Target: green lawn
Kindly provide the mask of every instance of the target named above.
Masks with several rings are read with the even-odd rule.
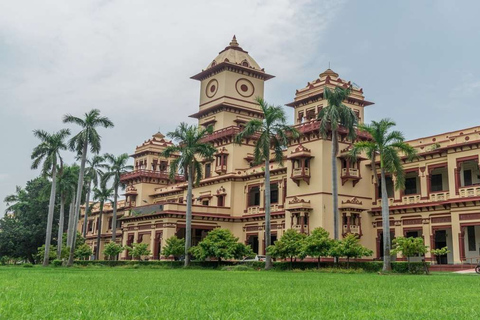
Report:
[[[266,272],[258,271],[236,272],[210,270],[95,268],[44,268],[0,267],[0,319],[230,319],[432,319],[480,319],[480,275],[435,274],[430,276],[399,275],[381,276],[374,274],[331,274],[311,272]]]

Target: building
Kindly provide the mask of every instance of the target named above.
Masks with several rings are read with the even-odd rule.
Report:
[[[254,98],[264,96],[264,82],[272,78],[238,43],[234,37],[228,46],[203,70],[191,78],[200,81],[200,100],[198,112],[189,116],[197,119],[200,126],[212,125],[215,131],[206,139],[218,149],[213,160],[203,160],[204,177],[194,191],[192,231],[193,245],[199,242],[210,230],[220,227],[229,229],[257,253],[264,253],[264,165],[253,165],[253,140],[240,145],[234,144],[234,138],[251,118],[261,119],[263,115]],[[434,248],[448,246],[452,253],[438,262],[447,263],[461,263],[471,258],[480,256],[480,179],[479,162],[480,126],[408,141],[418,150],[419,157],[412,161],[404,160],[406,175],[406,188],[402,191],[393,190],[394,177],[387,178],[392,236],[422,236],[427,246]],[[323,227],[333,234],[331,175],[331,140],[320,137],[316,115],[327,104],[323,97],[324,87],[347,87],[352,83],[341,78],[333,70],[327,69],[303,88],[297,90],[293,102],[286,104],[294,110],[294,125],[302,134],[301,138],[292,142],[286,151],[283,163],[271,162],[272,241],[282,236],[284,231],[291,228],[307,233],[317,227]],[[126,186],[125,201],[120,203],[121,235],[117,238],[125,245],[142,242],[148,244],[152,254],[151,259],[158,259],[165,240],[174,234],[182,238],[185,233],[186,185],[183,176],[177,175],[174,182],[169,181],[169,167],[171,159],[163,158],[160,153],[171,143],[162,133],[157,133],[137,147],[133,155],[135,169],[121,178]],[[375,251],[374,258],[381,258],[383,238],[379,188],[376,184],[370,163],[364,157],[353,163],[346,156],[351,144],[346,138],[346,132],[340,131],[340,152],[338,156],[339,202],[342,234],[352,233],[358,235],[363,245]],[[363,89],[354,86],[351,95],[344,103],[354,110],[360,122],[364,119],[365,108],[373,103],[365,99]],[[94,246],[96,242],[95,229],[89,228],[88,243]],[[102,231],[102,239],[109,237],[108,222]],[[369,139],[368,135],[360,133],[357,139]],[[95,210],[89,221],[95,221]],[[127,252],[121,258],[128,259]],[[426,259],[432,259],[428,253]]]

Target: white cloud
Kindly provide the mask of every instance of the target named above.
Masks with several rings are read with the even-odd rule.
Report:
[[[8,1],[0,4],[0,36],[7,51],[12,53],[11,60],[4,61],[7,76],[0,82],[0,89],[4,94],[4,105],[11,109],[37,119],[47,120],[56,114],[55,121],[67,111],[73,113],[83,111],[91,107],[98,107],[107,113],[111,111],[154,114],[167,106],[176,105],[179,119],[185,116],[185,110],[195,111],[198,98],[198,84],[188,78],[204,68],[229,41],[232,35],[236,34],[241,45],[265,68],[285,81],[294,80],[312,59],[318,56],[323,32],[343,1],[248,0],[239,2],[219,0],[202,1],[53,1],[52,2]]]

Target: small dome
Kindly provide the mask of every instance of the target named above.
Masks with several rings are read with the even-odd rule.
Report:
[[[328,69],[324,71],[324,72],[319,75],[320,79],[325,78],[323,77],[329,76],[337,78],[338,76],[338,74],[329,68]]]
[[[232,40],[229,45],[222,51],[219,54],[207,67],[207,69],[211,68],[218,64],[225,62],[230,62],[228,63],[237,64],[246,67],[255,69],[260,71],[261,67],[257,63],[248,53],[248,52],[243,50],[239,45],[236,39],[235,34]]]

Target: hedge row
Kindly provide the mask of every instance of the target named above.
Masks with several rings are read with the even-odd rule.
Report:
[[[119,261],[97,260],[99,261],[76,261],[75,264],[81,266],[108,266],[112,267],[123,266],[141,266],[157,268],[180,268],[184,266],[184,261],[136,261],[138,260]],[[245,263],[234,261],[222,261],[219,263],[215,261],[191,261],[191,268],[215,269],[220,267],[244,264],[256,269],[264,269],[264,262],[249,262]],[[398,273],[424,273],[424,264],[421,262],[414,262],[410,264],[410,271],[407,262],[392,262],[392,271]],[[273,262],[273,270],[282,270],[297,269],[304,270],[317,268],[317,262],[310,262],[296,261],[292,266],[290,262]],[[367,272],[380,272],[382,269],[382,262],[374,261],[369,262],[350,262],[350,269],[361,269]],[[347,269],[347,262],[339,262],[337,266],[332,262],[320,262],[320,268],[335,268],[335,267]]]

